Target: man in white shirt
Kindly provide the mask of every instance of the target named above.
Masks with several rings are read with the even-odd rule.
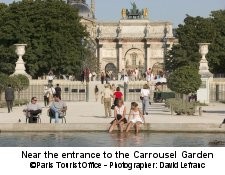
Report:
[[[26,112],[26,114],[29,118],[29,123],[37,123],[37,119],[38,113],[39,115],[42,111],[42,109],[40,105],[38,104],[37,103],[37,99],[36,97],[32,97],[31,99],[31,103],[28,104],[26,108],[25,110],[24,108],[24,112]]]
[[[125,74],[124,81],[127,85],[129,81],[129,77],[126,75]]]

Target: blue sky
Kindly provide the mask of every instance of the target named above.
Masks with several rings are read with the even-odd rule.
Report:
[[[200,16],[205,17],[209,16],[210,12],[216,10],[225,9],[225,0],[135,0],[137,7],[141,9],[147,7],[149,10],[149,16],[150,20],[155,21],[165,20],[173,23],[175,28],[179,24],[183,23],[183,19],[185,18],[186,14],[193,16]],[[121,17],[121,9],[124,8],[130,9],[131,7],[130,3],[134,0],[96,0],[96,18],[101,21],[118,21]],[[0,0],[0,2],[9,3],[13,2],[13,0]],[[87,0],[88,4],[91,0]]]

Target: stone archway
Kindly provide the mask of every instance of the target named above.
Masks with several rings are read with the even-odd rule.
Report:
[[[105,68],[105,72],[109,71],[108,72],[110,73],[111,79],[113,79],[113,77],[117,77],[117,70],[116,66],[112,63],[107,63],[109,64],[106,64]]]
[[[145,65],[144,52],[142,50],[135,48],[131,48],[133,49],[129,49],[126,53],[124,59],[125,57],[125,69],[128,70],[133,70],[137,68],[140,70],[144,69]]]

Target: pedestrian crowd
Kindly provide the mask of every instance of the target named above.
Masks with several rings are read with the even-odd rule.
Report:
[[[109,84],[112,79],[112,72],[108,71],[106,73],[102,72],[101,75],[101,83],[106,85],[104,89],[101,93],[97,85],[95,86],[94,90],[95,96],[95,100],[98,101],[99,94],[101,97],[101,101],[104,106],[105,117],[112,117],[114,118],[109,129],[109,132],[112,132],[117,124],[121,132],[123,131],[123,124],[127,123],[126,131],[128,132],[133,125],[137,133],[139,130],[139,126],[144,123],[144,115],[148,115],[147,109],[148,109],[150,91],[148,85],[146,84],[141,91],[140,96],[144,98],[141,100],[142,106],[142,110],[138,107],[138,103],[132,101],[129,114],[126,113],[126,107],[124,104],[124,94],[121,92],[120,87],[116,87],[115,84]],[[48,113],[49,117],[53,117],[55,119],[55,123],[58,123],[60,116],[65,115],[67,108],[67,106],[65,102],[61,100],[61,96],[62,90],[58,83],[54,88],[53,84],[54,76],[51,71],[48,76],[48,84],[44,87],[43,94],[44,106],[48,109]],[[37,97],[33,96],[30,102],[23,111],[24,111],[29,123],[37,123],[39,115],[42,113],[42,107],[39,105]],[[14,97],[14,92],[13,88],[9,85],[5,92],[5,97],[7,104],[8,112],[12,112]],[[126,72],[122,69],[121,76],[121,80],[124,80],[125,84],[129,83],[129,78],[133,73],[134,77],[134,81],[139,79],[139,73],[138,68],[134,70],[130,70]],[[84,77],[81,81],[89,81],[90,76],[90,71],[87,67],[83,73]]]

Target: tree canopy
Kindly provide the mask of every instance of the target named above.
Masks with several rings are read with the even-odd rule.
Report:
[[[27,89],[29,86],[29,80],[27,76],[20,74],[16,74],[18,75],[14,75],[10,77],[9,76],[9,81],[12,86],[16,91],[20,92]]]
[[[1,95],[3,91],[4,91],[7,86],[9,82],[8,81],[8,76],[4,74],[0,73],[0,83],[1,81],[0,86],[0,102],[1,100]]]
[[[189,65],[195,68],[198,68],[201,56],[199,53],[199,48],[198,43],[211,43],[209,47],[209,52],[207,56],[206,56],[209,63],[210,71],[213,73],[225,73],[225,49],[224,51],[225,45],[225,10],[215,11],[211,12],[210,18],[204,18],[199,16],[193,17],[188,15],[184,20],[184,25],[179,25],[176,31],[176,36],[179,40],[179,44],[173,46],[171,50],[167,53],[166,67],[167,71],[171,72],[176,69],[180,67]]]
[[[85,27],[80,22],[80,18],[76,9],[61,0],[22,0],[8,5],[0,4],[0,63],[0,72],[11,74],[14,72],[15,64],[17,57],[15,50],[14,44],[19,43],[26,43],[27,45],[26,52],[23,58],[26,63],[27,72],[33,77],[37,77],[48,73],[51,69],[56,74],[73,74],[76,72],[80,72],[82,65],[83,58],[80,53],[85,51],[85,47],[81,43],[82,38],[88,37]]]
[[[181,94],[185,94],[194,93],[198,90],[201,84],[201,79],[199,74],[198,73],[198,69],[194,69],[193,67],[189,66],[184,66],[177,69],[170,74],[167,80],[168,86],[171,90]]]

